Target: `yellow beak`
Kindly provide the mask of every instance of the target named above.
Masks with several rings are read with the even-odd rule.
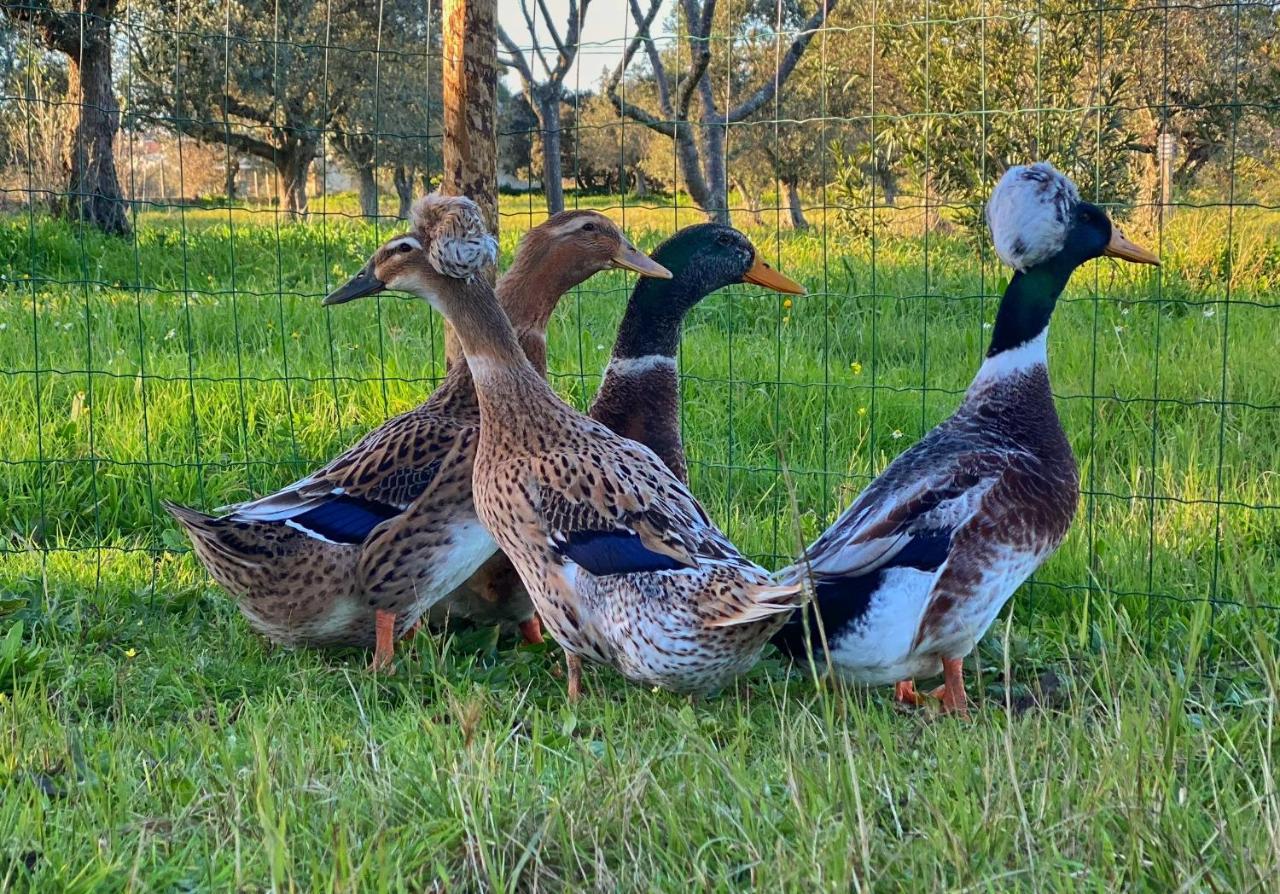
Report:
[[[672,273],[666,268],[653,260],[625,241],[611,259],[612,266],[633,271],[643,276],[665,279],[672,279]]]
[[[1113,226],[1111,238],[1108,245],[1103,251],[1104,256],[1114,257],[1136,263],[1160,265],[1159,257],[1154,253],[1128,240],[1119,229]]]
[[[751,268],[743,277],[744,282],[759,285],[785,294],[802,295],[806,293],[804,287],[787,277],[772,268],[757,255]]]

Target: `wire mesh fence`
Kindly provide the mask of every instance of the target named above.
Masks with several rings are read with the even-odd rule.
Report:
[[[793,300],[738,286],[708,298],[690,317],[680,360],[692,489],[742,548],[773,568],[788,561],[894,456],[952,411],[980,362],[1006,274],[981,230],[982,199],[1005,166],[1040,157],[1052,161],[1165,259],[1158,274],[1098,263],[1080,270],[1055,317],[1049,355],[1059,410],[1082,466],[1083,506],[1067,545],[1016,599],[1018,624],[1041,625],[1089,643],[1097,598],[1112,602],[1154,648],[1184,629],[1189,606],[1213,605],[1215,630],[1229,641],[1280,618],[1273,589],[1280,532],[1280,369],[1272,349],[1280,265],[1280,64],[1275,3],[1091,3],[993,0],[631,3],[501,6],[500,186],[504,265],[520,235],[546,215],[546,183],[562,182],[565,206],[604,210],[645,247],[709,215],[732,221],[810,294]],[[441,17],[435,2],[343,6],[320,2],[98,3],[74,9],[23,0],[0,14],[0,296],[4,589],[41,599],[133,594],[151,601],[211,590],[157,502],[167,498],[210,508],[268,492],[308,472],[389,416],[421,401],[443,374],[442,327],[426,307],[389,298],[324,312],[318,299],[357,268],[441,174]],[[619,274],[599,275],[565,297],[550,330],[550,368],[558,390],[582,407],[598,383],[630,285]]]

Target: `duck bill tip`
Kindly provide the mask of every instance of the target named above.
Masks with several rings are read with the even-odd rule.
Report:
[[[807,293],[803,286],[772,268],[757,255],[752,266],[743,277],[743,282],[758,285],[781,293],[795,295],[803,295]]]
[[[331,306],[344,303],[384,291],[387,284],[373,276],[371,271],[366,268],[351,278],[343,285],[328,294],[323,300],[323,306]]]
[[[1127,239],[1118,228],[1113,227],[1111,239],[1103,252],[1104,256],[1116,258],[1136,263],[1160,266],[1161,262],[1157,254]]]

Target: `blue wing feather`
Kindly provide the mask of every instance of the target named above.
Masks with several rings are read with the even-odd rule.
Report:
[[[595,576],[603,576],[683,569],[687,566],[666,555],[654,551],[645,546],[637,534],[627,531],[583,531],[571,533],[557,543],[558,552]]]
[[[313,508],[290,519],[296,525],[330,540],[341,543],[356,544],[362,543],[379,524],[401,513],[394,507],[357,497],[339,495],[328,500]]]

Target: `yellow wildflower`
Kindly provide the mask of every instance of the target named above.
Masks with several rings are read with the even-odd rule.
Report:
[[[783,308],[787,310],[791,309],[793,305],[792,299],[788,298],[783,301]]]
[[[863,366],[859,361],[855,361],[850,364],[850,368],[853,375],[861,375],[863,371]]]
[[[125,658],[131,659],[135,657],[138,653],[136,649],[131,647],[124,652]]]
[[[862,417],[867,415],[867,407],[861,405],[857,411],[858,416]]]

